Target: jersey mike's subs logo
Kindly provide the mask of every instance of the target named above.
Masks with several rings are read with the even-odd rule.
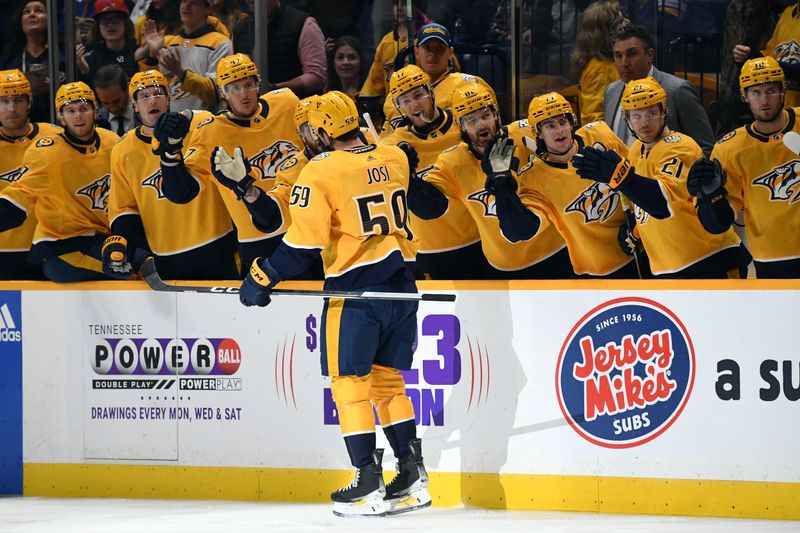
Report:
[[[556,372],[556,389],[561,410],[571,427],[583,438],[597,445],[609,448],[626,448],[641,445],[655,438],[668,429],[681,413],[692,391],[695,371],[695,357],[691,340],[684,326],[674,313],[655,301],[637,297],[625,297],[605,302],[588,312],[571,330],[561,349]]]

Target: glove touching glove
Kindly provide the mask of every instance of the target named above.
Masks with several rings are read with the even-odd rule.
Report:
[[[248,159],[244,157],[243,152],[241,147],[235,147],[232,158],[223,147],[217,146],[213,151],[211,155],[211,169],[214,176],[222,185],[232,190],[240,200],[246,195],[249,188],[256,180],[250,175],[251,165]]]

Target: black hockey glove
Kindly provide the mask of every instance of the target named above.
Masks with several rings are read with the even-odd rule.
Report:
[[[720,199],[725,197],[727,193],[724,188],[727,179],[728,178],[718,159],[710,160],[705,158],[701,158],[694,163],[689,171],[686,184],[688,192],[692,196],[702,200],[710,200],[712,204]]]
[[[405,141],[402,141],[397,145],[406,155],[408,159],[409,169],[409,178],[414,179],[418,177],[416,171],[419,164],[419,158],[418,154],[416,150],[412,145]]]
[[[153,152],[157,155],[173,155],[179,153],[182,147],[183,141],[190,129],[190,120],[186,113],[182,113],[168,112],[161,115],[156,122],[153,135]]]
[[[105,239],[101,250],[103,272],[112,279],[121,279],[125,280],[130,278],[133,272],[133,268],[128,258],[127,245],[127,240],[123,237],[116,234]]]
[[[592,147],[585,146],[572,158],[571,162],[580,177],[608,184],[614,190],[618,190],[633,171],[633,167],[627,159],[622,158],[613,151],[602,151]]]

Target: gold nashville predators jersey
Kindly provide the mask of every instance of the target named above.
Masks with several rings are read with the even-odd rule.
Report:
[[[290,209],[293,222],[283,240],[289,247],[302,250],[321,249],[327,287],[345,289],[363,286],[361,281],[369,279],[383,281],[397,270],[406,268],[415,258],[418,241],[405,223],[408,215],[406,194],[409,178],[407,157],[399,148],[385,145],[370,145],[356,149],[325,152],[316,156],[305,166],[291,192]]]
[[[237,146],[241,146],[245,155],[249,160],[256,178],[255,185],[268,192],[274,185],[277,171],[281,164],[299,151],[302,144],[296,131],[293,117],[296,104],[300,101],[291,90],[283,88],[262,95],[258,113],[247,119],[239,118],[227,111],[200,122],[193,133],[189,152],[185,157],[186,169],[204,186],[216,186],[237,229],[239,242],[251,242],[261,240],[277,234],[268,235],[256,229],[247,208],[237,198],[234,192],[220,184],[211,174],[211,156],[215,147],[222,146],[230,155]]]
[[[497,216],[494,197],[485,188],[486,178],[479,161],[466,143],[462,142],[443,152],[436,160],[432,170],[427,173],[424,179],[432,184],[453,202],[461,202],[468,210],[478,229],[484,254],[488,262],[498,270],[511,272],[529,267],[553,255],[566,245],[555,227],[544,220],[539,232],[529,240],[513,243],[504,237],[500,229],[499,220]],[[519,175],[516,180],[521,181],[523,177]]]
[[[670,217],[657,220],[636,205],[634,211],[642,242],[650,260],[651,271],[656,275],[676,273],[701,261],[722,250],[739,246],[740,241],[731,227],[720,235],[712,235],[705,231],[698,218],[692,200],[687,191],[686,180],[692,164],[702,157],[702,151],[695,141],[683,134],[672,133],[660,140],[648,151],[638,139],[629,149],[629,159],[638,175],[658,180],[669,205]]]
[[[110,180],[110,157],[112,149],[119,137],[113,132],[98,127],[94,140],[87,144],[73,144],[63,133],[53,136],[43,136],[25,152],[22,164],[29,167],[29,171],[20,179],[3,191],[2,196],[24,209],[31,197],[35,197],[35,212],[37,223],[33,241],[33,247],[76,237],[110,234],[107,210]]]
[[[409,214],[409,225],[420,241],[419,253],[432,253],[450,251],[465,247],[480,240],[477,227],[466,207],[461,202],[451,202],[446,213],[435,220],[424,220]],[[447,108],[442,125],[425,135],[412,126],[405,126],[396,130],[384,139],[383,143],[395,145],[405,141],[415,148],[420,159],[417,171],[418,176],[422,177],[433,168],[434,163],[439,154],[460,142],[460,131],[454,121],[451,111]]]
[[[523,204],[529,209],[555,226],[566,242],[574,273],[601,276],[611,274],[633,259],[623,253],[617,242],[618,231],[624,220],[624,215],[621,197],[606,184],[580,178],[570,162],[547,161],[537,157],[533,161],[532,167],[521,175],[518,194]],[[604,122],[592,122],[577,130],[576,134],[578,147],[589,146],[615,151],[623,157],[627,157],[627,148]],[[518,135],[510,132],[516,143]]]
[[[731,206],[737,214],[743,207],[748,246],[755,260],[765,262],[800,258],[800,157],[789,150],[783,143],[783,136],[790,131],[800,132],[800,124],[797,119],[799,108],[786,109],[788,124],[783,130],[770,136],[761,135],[750,125],[739,128],[725,136],[715,145],[711,157],[719,160],[727,174],[726,188]]]
[[[784,9],[770,39],[766,44],[762,53],[773,57],[778,61],[793,64],[800,62],[800,3],[796,2]],[[800,106],[800,91],[796,86],[792,86],[786,92],[785,106],[790,107]]]
[[[303,168],[308,164],[309,160],[304,150],[301,150],[288,159],[283,162],[278,169],[274,187],[268,191],[269,196],[273,198],[279,206],[282,219],[281,227],[275,233],[279,234],[285,232],[291,224],[291,217],[289,206],[292,188],[296,182]]]
[[[30,170],[29,166],[22,164],[24,154],[29,147],[33,145],[42,137],[54,137],[60,133],[62,129],[47,123],[31,123],[29,133],[20,137],[13,138],[0,134],[0,195],[8,187],[22,178]],[[0,252],[17,252],[28,251],[31,246],[37,222],[34,212],[34,199],[32,196],[24,209],[29,213],[22,225],[4,232],[0,232]]]
[[[140,215],[150,248],[156,254],[161,256],[177,254],[195,249],[212,242],[232,231],[230,217],[220,196],[214,191],[210,194],[201,193],[192,201],[185,204],[176,204],[169,201],[162,192],[162,178],[159,156],[153,154],[150,145],[151,137],[144,135],[140,127],[128,132],[112,150],[111,159],[111,185],[108,208],[109,219],[111,223],[118,217],[131,214]],[[211,117],[210,112],[194,112],[190,133],[198,123]],[[191,139],[186,139],[188,145]]]
[[[432,83],[434,94],[435,105],[442,109],[449,109],[451,106],[453,93],[458,89],[464,86],[476,83],[489,89],[494,94],[493,89],[481,78],[475,75],[460,73],[451,73],[446,73],[436,81]],[[385,136],[389,134],[393,131],[395,126],[402,118],[398,110],[391,99],[387,97],[384,103],[383,109],[385,118],[380,136]]]
[[[399,35],[399,40],[395,40],[392,31],[383,36],[376,49],[374,59],[369,71],[368,75],[360,91],[360,96],[382,96],[388,93],[389,86],[388,81],[394,71],[394,64],[397,54],[408,45],[408,39],[407,34]]]

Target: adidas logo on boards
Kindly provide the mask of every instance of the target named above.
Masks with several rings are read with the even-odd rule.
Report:
[[[0,308],[0,342],[17,342],[21,341],[21,333],[17,328],[10,311],[8,304],[3,304]]]

